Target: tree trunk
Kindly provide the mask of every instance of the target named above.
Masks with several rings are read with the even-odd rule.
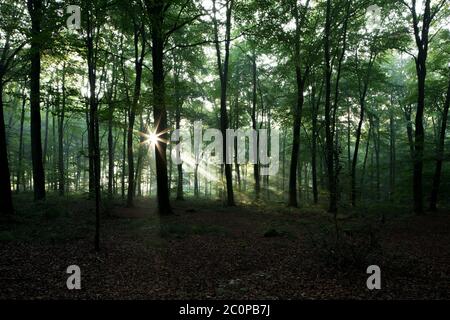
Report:
[[[442,120],[441,125],[439,137],[439,142],[437,147],[436,164],[431,193],[430,200],[430,211],[437,211],[437,205],[441,176],[442,166],[444,155],[445,139],[448,117],[450,102],[450,79],[448,87],[446,99],[442,116]]]
[[[394,200],[395,189],[395,185],[396,179],[395,180],[396,170],[396,141],[395,126],[394,113],[391,109],[390,114],[390,122],[389,120],[390,126],[390,158],[389,181],[389,199],[390,201]],[[391,107],[393,106],[393,102],[391,98]]]
[[[168,176],[166,152],[167,130],[167,112],[165,102],[165,92],[163,56],[164,46],[163,19],[164,21],[164,3],[158,2],[148,9],[152,24],[152,32],[151,36],[152,40],[153,89],[154,104],[153,107],[154,122],[156,126],[156,135],[165,142],[157,142],[155,145],[155,157],[157,181],[157,194],[159,214],[164,215],[172,213],[169,197],[168,182]]]
[[[176,106],[175,115],[175,125],[177,130],[180,130],[181,112],[181,104],[179,90],[179,75],[178,62],[175,57],[175,53],[173,54],[174,68],[174,84],[175,102]],[[177,187],[176,200],[184,200],[183,187],[183,173],[182,162],[177,165]]]
[[[113,101],[109,101],[108,126],[108,197],[111,198],[113,197],[113,190],[114,170],[114,157],[113,134],[113,120],[114,112]]]
[[[347,169],[351,177],[352,171],[352,166],[351,147],[351,119],[350,115],[351,111],[351,106],[352,105],[348,104],[347,115]]]
[[[62,105],[59,116],[58,137],[58,160],[59,182],[59,195],[63,197],[65,190],[64,191],[65,186],[64,157],[63,144],[64,130],[65,108],[66,101],[65,90],[65,62],[63,66],[62,85]]]
[[[94,176],[94,171],[93,159],[91,155],[93,153],[92,149],[93,147],[91,133],[92,135],[91,126],[91,122],[89,116],[89,99],[87,99],[86,102],[86,122],[88,130],[87,144],[88,146],[88,174],[89,172],[88,179],[88,198],[91,199],[95,197]]]
[[[290,167],[289,178],[289,189],[288,191],[289,195],[288,206],[293,207],[298,207],[297,194],[297,174],[300,144],[300,133],[302,117],[302,111],[304,102],[304,98],[303,94],[305,82],[303,78],[300,62],[300,22],[297,4],[294,4],[294,15],[296,27],[295,32],[295,40],[294,57],[296,80],[296,104],[293,109],[293,138]]]
[[[108,140],[107,138],[108,144],[108,197],[112,200],[114,193],[114,179],[115,175],[114,172],[115,164],[114,166],[115,149],[116,143],[113,136],[113,131],[114,109],[114,104],[116,99],[117,89],[117,82],[116,69],[114,69],[112,76],[112,82],[110,94],[108,104]]]
[[[285,183],[286,165],[286,137],[287,133],[285,131],[283,135],[282,146],[282,168],[282,189],[284,195],[285,189]],[[283,200],[285,200],[284,198]]]
[[[2,164],[0,167],[0,196],[2,200],[2,204],[0,207],[0,213],[4,215],[9,215],[14,213],[12,198],[11,186],[9,166],[8,161],[7,147],[6,140],[6,134],[4,121],[3,104],[3,85],[1,77],[0,80],[0,161]]]
[[[381,199],[381,192],[380,185],[381,181],[380,176],[380,121],[378,116],[376,116],[375,119],[375,125],[376,131],[374,134],[375,157],[376,163],[376,199],[379,200]],[[376,132],[376,137],[375,135]]]
[[[369,121],[370,125],[368,133],[366,146],[362,169],[361,171],[360,188],[360,199],[363,199],[364,183],[366,168],[367,160],[369,151],[370,141],[372,129],[371,121],[370,123]]]
[[[88,9],[87,26],[87,40],[86,38],[87,50],[88,76],[90,93],[89,100],[89,130],[90,157],[93,168],[92,172],[94,181],[93,184],[95,195],[95,214],[96,218],[95,227],[95,250],[100,251],[100,196],[100,178],[101,168],[100,159],[99,136],[98,107],[98,102],[96,94],[96,55],[94,45],[94,37],[99,35],[94,33],[93,19],[91,11]]]
[[[354,152],[352,160],[351,171],[351,202],[352,206],[356,206],[356,198],[357,194],[356,183],[356,170],[358,158],[358,154],[361,137],[362,127],[363,121],[364,123],[365,106],[365,102],[361,100],[360,107],[360,115],[358,125],[356,132],[356,138]]]
[[[252,129],[256,132],[255,151],[254,151],[256,156],[255,163],[253,166],[253,173],[255,185],[255,198],[258,200],[260,196],[260,185],[259,162],[259,136],[257,130],[257,118],[256,114],[257,106],[257,72],[256,55],[253,51],[252,62],[252,111],[251,115],[252,125]]]
[[[45,129],[44,140],[43,159],[43,164],[44,168],[46,167],[46,163],[48,158],[48,142],[49,122],[49,113],[50,103],[48,99],[47,98],[47,103],[45,115]]]
[[[415,121],[414,144],[413,188],[414,212],[419,215],[423,213],[423,187],[422,178],[425,136],[423,123],[423,119],[425,104],[425,88],[427,72],[426,63],[428,54],[429,34],[430,27],[433,17],[438,13],[436,11],[432,13],[431,0],[426,0],[424,4],[424,12],[422,16],[423,21],[419,21],[419,17],[416,10],[416,1],[413,1],[410,8],[413,16],[413,26],[416,45],[419,53],[415,59],[416,67],[418,95],[417,98],[417,105]]]
[[[234,159],[235,169],[238,191],[241,191],[241,173],[240,166],[238,162],[238,160],[237,137],[236,140],[235,138],[236,142],[234,145],[235,146],[234,151]],[[239,130],[239,101],[238,96],[239,98],[239,92],[237,92],[235,100],[234,115],[235,113],[234,122],[234,126],[235,130]]]
[[[198,170],[198,164],[195,164],[194,175],[194,195],[197,199],[199,196],[199,187]]]
[[[225,58],[222,66],[219,40],[218,39],[218,29],[216,15],[216,1],[213,0],[214,25],[215,35],[215,42],[217,58],[217,63],[219,71],[221,88],[220,105],[220,125],[223,138],[223,154],[227,195],[227,200],[226,202],[228,206],[235,206],[232,179],[232,169],[230,164],[227,164],[227,150],[226,143],[227,145],[226,129],[228,129],[227,99],[228,76],[230,39],[231,29],[231,14],[234,0],[227,0],[226,7],[227,7],[226,14],[226,25],[225,48]]]
[[[359,148],[361,137],[362,125],[364,121],[365,112],[366,104],[366,98],[369,86],[370,77],[373,63],[375,59],[376,54],[371,51],[369,60],[369,64],[366,72],[365,77],[362,81],[363,81],[362,87],[361,89],[361,80],[359,80],[360,86],[359,105],[360,103],[360,116],[356,132],[356,136],[355,147],[352,161],[351,170],[351,203],[354,208],[356,205],[357,190],[356,181],[356,169],[358,161],[358,156]]]
[[[423,118],[425,103],[425,91],[426,69],[426,58],[422,52],[422,50],[419,50],[419,55],[417,64],[418,86],[418,100],[415,121],[414,144],[414,156],[413,179],[413,188],[414,212],[419,215],[423,213],[423,195],[422,176],[423,166],[424,144],[424,135]]]
[[[20,191],[20,184],[22,183],[23,173],[22,163],[23,159],[23,132],[24,122],[25,110],[26,98],[25,93],[23,93],[22,100],[22,104],[20,121],[19,142],[18,164],[17,173],[16,188],[16,192],[19,193]]]
[[[54,101],[52,105],[52,138],[51,159],[52,161],[51,180],[50,182],[52,191],[57,191],[58,187],[58,183],[57,182],[58,178],[57,167],[58,169],[57,156],[57,139],[56,141],[57,135],[57,119],[55,120],[57,112],[56,106],[56,102]],[[88,115],[88,110],[86,107],[86,118]],[[50,156],[48,156],[48,160],[50,160]]]
[[[31,40],[30,57],[31,61],[30,80],[30,103],[31,115],[30,120],[31,124],[30,128],[31,134],[31,147],[33,174],[34,198],[36,200],[41,200],[45,199],[45,177],[42,159],[41,128],[40,103],[40,83],[41,61],[41,54],[40,50],[41,34],[42,0],[27,0],[27,4],[32,23],[31,30]]]
[[[318,204],[318,192],[317,171],[317,141],[318,129],[317,122],[318,110],[322,93],[322,87],[321,89],[316,103],[316,86],[314,85],[312,89],[311,96],[312,120],[311,155],[311,166],[312,184],[313,200],[314,204]],[[323,88],[323,82],[322,85]]]
[[[325,119],[326,141],[326,159],[328,179],[329,195],[329,212],[336,214],[337,210],[337,194],[334,167],[334,147],[331,118],[331,78],[332,74],[331,65],[330,43],[331,29],[331,0],[327,0],[326,20],[324,41],[325,63]]]
[[[132,207],[135,190],[134,163],[133,141],[134,131],[134,125],[137,107],[139,102],[141,90],[142,73],[145,51],[145,44],[146,42],[144,28],[139,26],[134,22],[134,38],[135,60],[135,84],[132,105],[128,117],[127,153],[128,157],[128,184],[127,203],[127,207]],[[142,41],[142,48],[139,56],[139,35],[141,35]]]
[[[127,128],[128,130],[127,123],[127,111],[125,108],[124,113],[124,123],[125,121],[123,132],[122,154],[122,162],[121,183],[121,195],[122,199],[125,199],[125,183],[126,169],[127,141]]]
[[[407,134],[408,142],[410,153],[411,160],[415,159],[414,158],[414,147],[413,134],[413,130],[411,120],[411,111],[412,107],[410,105],[404,108],[404,113],[406,124]]]
[[[142,194],[142,185],[141,187],[142,179],[142,170],[144,159],[144,155],[145,149],[144,151],[145,137],[141,135],[140,140],[140,144],[138,150],[138,157],[136,165],[135,182],[136,180],[135,187],[135,193],[139,196],[143,195]],[[140,131],[144,133],[146,129],[146,125],[144,123],[143,116],[141,112],[140,117]]]

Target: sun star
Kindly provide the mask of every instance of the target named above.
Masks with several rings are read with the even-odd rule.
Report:
[[[152,145],[158,145],[160,141],[162,143],[168,144],[168,140],[165,139],[161,137],[163,135],[170,130],[166,129],[158,133],[156,133],[156,130],[150,131],[146,132],[148,133],[143,132],[139,132],[139,135],[143,136],[145,140],[142,142],[140,143],[144,144]]]

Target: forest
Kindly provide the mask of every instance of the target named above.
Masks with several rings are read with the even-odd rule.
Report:
[[[450,2],[443,0],[0,0],[0,299],[428,299],[450,299],[450,135],[448,128],[450,97]],[[371,283],[372,269],[380,279]]]

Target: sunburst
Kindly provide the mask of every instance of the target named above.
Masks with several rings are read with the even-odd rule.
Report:
[[[138,132],[140,136],[141,136],[145,139],[140,143],[142,144],[146,144],[150,146],[157,146],[161,143],[167,144],[170,142],[166,139],[162,138],[162,136],[166,133],[170,131],[170,129],[166,129],[158,133],[157,134],[156,129],[152,129],[154,130],[147,130],[147,132]]]

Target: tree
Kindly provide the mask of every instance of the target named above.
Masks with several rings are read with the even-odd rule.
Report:
[[[66,65],[67,64],[63,63],[62,74],[62,101],[61,108],[59,113],[58,130],[58,161],[59,183],[59,193],[62,197],[65,192],[65,179],[64,156],[64,149],[63,145],[64,141],[64,125],[66,105]]]
[[[2,19],[0,22],[0,32],[4,38],[0,38],[0,129],[0,161],[2,164],[0,167],[0,197],[2,200],[2,204],[0,207],[0,214],[5,215],[10,215],[14,213],[14,209],[11,190],[10,168],[8,158],[7,141],[5,128],[4,105],[4,90],[7,84],[13,80],[15,76],[21,74],[20,65],[25,63],[19,56],[26,43],[24,39],[19,36],[20,28],[17,20],[9,19]],[[10,15],[21,16],[20,11],[20,6],[15,6],[11,1],[7,1],[0,6],[0,15],[6,17]],[[22,108],[22,114],[24,109],[24,104]]]
[[[155,156],[157,175],[157,188],[158,208],[161,215],[171,214],[172,211],[169,199],[169,193],[167,167],[166,147],[167,135],[167,113],[165,101],[164,66],[163,60],[164,58],[164,46],[165,36],[163,28],[164,19],[164,15],[167,9],[167,3],[163,2],[147,1],[147,10],[151,20],[152,26],[151,36],[152,44],[153,87],[153,97],[154,101],[153,108],[154,122],[156,126],[155,130],[155,134],[160,140],[155,145]]]
[[[332,74],[331,63],[330,42],[331,30],[331,0],[327,0],[326,11],[326,18],[324,36],[324,59],[325,67],[324,71],[325,85],[325,119],[326,141],[326,159],[328,178],[328,186],[330,194],[329,197],[329,212],[336,213],[337,211],[337,190],[334,167],[334,139],[332,133],[331,100],[331,78]]]
[[[219,73],[220,83],[220,126],[223,137],[223,152],[226,183],[227,197],[227,206],[235,206],[232,179],[232,171],[231,164],[227,164],[227,136],[226,131],[228,127],[227,99],[228,77],[230,49],[231,35],[231,17],[233,8],[234,0],[226,0],[225,6],[226,8],[225,37],[225,56],[222,64],[222,56],[220,48],[218,21],[216,15],[217,11],[216,6],[216,0],[213,0],[213,13],[214,33],[217,61],[217,65]]]
[[[450,102],[450,75],[449,77],[446,96],[443,108],[442,115],[442,119],[440,128],[439,139],[437,147],[436,163],[431,192],[430,201],[430,211],[437,211],[437,205],[441,176],[445,142],[446,132]]]
[[[425,143],[425,135],[423,121],[425,106],[425,86],[427,74],[427,61],[430,38],[430,28],[432,23],[436,16],[446,3],[446,0],[439,1],[439,4],[433,7],[431,5],[431,0],[425,0],[424,5],[424,10],[423,15],[418,14],[417,0],[405,1],[401,2],[408,8],[411,13],[412,19],[412,24],[414,37],[418,52],[417,56],[413,56],[416,65],[417,83],[417,88],[418,92],[416,113],[415,120],[414,145],[413,187],[414,212],[419,215],[423,213],[423,185],[422,180],[423,162]]]
[[[98,60],[100,29],[105,15],[106,7],[106,3],[102,1],[91,3],[87,1],[83,3],[86,16],[85,44],[87,51],[87,59],[89,91],[88,95],[89,113],[88,138],[89,150],[90,172],[90,184],[94,190],[95,200],[95,235],[94,242],[96,251],[100,251],[100,211],[101,195],[100,191],[101,187],[100,179],[101,171],[100,143],[99,138],[99,118],[98,113],[99,97],[101,85],[98,85],[98,78],[97,74],[98,68]]]
[[[134,161],[133,145],[134,127],[135,119],[141,93],[142,75],[145,53],[146,55],[146,32],[144,22],[142,18],[139,18],[139,12],[142,12],[143,8],[140,1],[136,1],[138,2],[133,4],[131,15],[133,26],[134,51],[135,77],[134,92],[130,110],[128,113],[128,125],[127,144],[128,166],[128,181],[127,204],[128,208],[133,206],[133,200],[136,188],[135,182]],[[139,50],[139,44],[141,47]]]
[[[16,62],[15,57],[24,45],[20,45],[11,51],[9,41],[10,36],[7,35],[5,46],[2,49],[0,61],[0,160],[2,164],[0,168],[0,195],[3,203],[0,207],[0,213],[5,214],[12,214],[14,211],[11,190],[10,172],[9,167],[5,127],[3,96],[4,88],[7,82],[6,75],[11,69]]]
[[[30,98],[31,120],[31,147],[33,170],[33,176],[34,196],[35,200],[41,200],[45,199],[45,177],[42,156],[41,133],[40,100],[40,84],[41,62],[41,42],[42,38],[41,29],[41,22],[43,13],[42,0],[27,0],[28,11],[31,18],[31,40],[30,57],[31,61],[30,78]]]
[[[252,68],[252,109],[251,113],[252,129],[256,131],[257,129],[257,66],[255,49],[254,48],[251,56]],[[260,179],[259,164],[257,160],[253,167],[253,173],[255,184],[255,193],[256,199],[259,199],[260,193]],[[256,148],[256,153],[259,154],[258,148]],[[259,140],[257,142],[259,145]]]
[[[303,27],[306,22],[306,18],[309,2],[308,0],[303,9],[299,8],[297,1],[290,2],[290,9],[295,22],[295,32],[293,40],[294,44],[293,61],[295,66],[296,86],[296,102],[293,111],[294,120],[293,123],[293,138],[289,179],[289,197],[288,206],[297,207],[297,175],[300,146],[300,132],[302,121],[302,115],[304,100],[304,96],[303,94],[306,82],[310,69],[310,65],[305,61],[301,59],[301,36],[303,31]]]

